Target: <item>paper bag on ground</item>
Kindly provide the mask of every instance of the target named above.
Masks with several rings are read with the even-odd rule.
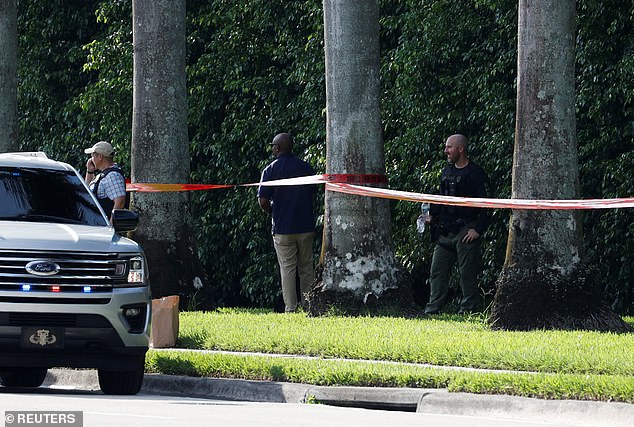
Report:
[[[179,304],[179,296],[169,296],[158,299],[152,299],[152,318],[150,340],[150,347],[155,348],[173,347],[177,341],[179,326],[178,310]]]

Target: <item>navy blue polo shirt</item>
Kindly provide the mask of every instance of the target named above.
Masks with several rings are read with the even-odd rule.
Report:
[[[315,191],[314,185],[294,185],[292,186],[260,186],[258,190],[258,197],[269,199],[272,204],[272,234],[293,234],[314,232],[313,196]],[[306,162],[289,153],[283,153],[262,171],[261,182],[305,176],[315,175],[313,168]]]

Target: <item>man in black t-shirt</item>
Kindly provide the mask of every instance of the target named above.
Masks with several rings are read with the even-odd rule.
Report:
[[[286,312],[294,312],[298,307],[298,303],[305,302],[305,294],[310,291],[314,278],[313,255],[312,249],[315,224],[313,209],[313,200],[315,189],[313,185],[297,185],[295,186],[260,186],[258,190],[258,203],[263,210],[272,215],[272,231],[274,244],[280,268],[282,291]],[[292,154],[293,138],[289,133],[282,133],[275,136],[271,144],[275,160],[262,171],[261,182],[315,175],[314,170],[309,164]],[[296,273],[299,277],[301,295],[298,297],[296,290]]]
[[[460,303],[459,314],[478,311],[481,300],[477,279],[481,266],[481,236],[487,229],[490,219],[490,214],[486,209],[463,206],[436,205],[432,204],[429,219],[438,230],[439,236],[434,250],[430,275],[431,296],[425,308],[425,314],[437,314],[446,302],[452,267],[457,262],[460,278],[460,284],[463,296]],[[469,160],[467,153],[468,141],[464,135],[457,134],[449,137],[446,141],[444,151],[450,164],[443,171],[441,176],[440,195],[449,196],[487,198],[486,186],[488,181],[487,173],[477,164]]]

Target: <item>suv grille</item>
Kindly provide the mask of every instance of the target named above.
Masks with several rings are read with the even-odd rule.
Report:
[[[0,289],[11,290],[17,290],[26,285],[30,285],[33,291],[46,291],[51,286],[59,286],[60,292],[81,292],[84,286],[91,286],[97,292],[111,290],[114,286],[127,284],[127,278],[129,266],[129,259],[139,254],[96,253],[90,252],[64,252],[0,250]],[[45,275],[33,274],[27,271],[26,266],[34,261],[40,261],[48,265],[55,264],[59,271]]]
[[[79,314],[51,313],[30,313],[10,312],[8,313],[0,313],[0,326],[37,326],[41,325],[71,327],[98,328],[108,328],[112,327],[109,321],[105,318],[99,315]]]

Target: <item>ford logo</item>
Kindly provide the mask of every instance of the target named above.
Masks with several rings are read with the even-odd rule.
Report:
[[[60,270],[60,266],[54,262],[45,260],[36,260],[28,263],[25,267],[26,271],[33,275],[44,276],[49,276],[57,274]]]

